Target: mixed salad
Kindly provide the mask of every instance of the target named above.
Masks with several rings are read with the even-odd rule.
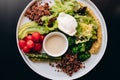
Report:
[[[49,6],[49,3],[46,3],[42,4],[38,1],[36,2],[30,7],[26,10],[25,17],[29,18],[31,21],[32,22],[28,22],[20,26],[18,30],[18,34],[19,46],[22,51],[27,55],[30,60],[34,62],[35,61],[58,62],[57,67],[58,68],[59,68],[64,72],[70,76],[72,76],[73,73],[78,71],[79,69],[84,67],[83,62],[90,58],[91,56],[90,50],[94,43],[95,42],[96,42],[98,38],[97,34],[98,26],[94,17],[89,14],[88,7],[86,6],[81,5],[80,3],[75,0],[54,0],[55,4],[51,6]],[[66,35],[67,39],[68,39],[69,47],[66,53],[63,55],[59,57],[53,57],[46,54],[46,52],[43,52],[43,43],[45,36],[51,32],[55,32],[54,31],[60,32]]]

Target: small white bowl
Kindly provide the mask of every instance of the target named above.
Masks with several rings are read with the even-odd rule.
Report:
[[[52,32],[48,34],[45,38],[43,42],[43,48],[45,52],[49,55],[53,57],[57,57],[61,56],[67,51],[68,47],[68,42],[67,38],[63,33],[59,32]],[[65,40],[65,44],[64,49],[60,52],[56,54],[50,53],[49,49],[48,51],[46,47],[46,41],[51,37],[57,35],[61,37]],[[53,45],[58,45],[56,44],[55,44]]]

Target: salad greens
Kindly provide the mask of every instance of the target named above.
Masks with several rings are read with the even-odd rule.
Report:
[[[78,15],[75,15],[76,20],[77,19],[79,27],[78,25],[77,30],[76,36],[80,39],[77,41],[76,40],[76,44],[88,41],[92,38],[93,39],[97,39],[97,25],[94,19],[90,16],[83,16],[76,14]]]
[[[95,22],[94,18],[87,13],[87,7],[81,7],[77,1],[75,0],[54,0],[55,2],[55,3],[50,9],[51,15],[49,16],[42,16],[41,19],[43,23],[43,25],[39,25],[35,22],[34,21],[30,22],[27,23],[21,26],[18,31],[18,37],[19,39],[23,39],[27,34],[30,34],[34,32],[39,32],[41,34],[46,34],[57,29],[58,29],[58,23],[56,19],[58,17],[59,13],[63,12],[67,14],[72,15],[76,20],[78,25],[76,29],[77,31],[75,35],[76,36],[69,36],[67,35],[69,46],[69,48],[72,54],[78,54],[79,57],[77,58],[81,61],[84,61],[88,59],[91,55],[89,52],[90,48],[91,50],[92,45],[95,41],[96,39],[97,41],[97,31],[98,27],[96,22]],[[50,61],[59,60],[61,59],[61,57],[59,58],[55,58],[47,56],[49,55],[43,54],[29,54],[27,55],[31,60],[36,61],[46,60]],[[52,19],[53,19],[51,23],[50,20]],[[50,24],[51,26],[48,25]]]
[[[55,5],[53,5],[50,11],[51,11],[53,15],[58,16],[60,12],[63,12],[67,14],[74,15],[74,12],[78,10],[80,7],[80,6],[76,0],[70,0],[72,1],[68,0],[53,0],[55,1]]]
[[[66,0],[54,0],[55,2],[55,4],[50,8],[50,12],[53,13],[49,16],[44,16],[40,19],[44,22],[43,26],[46,27],[46,28],[48,31],[49,32],[54,30],[58,28],[56,19],[53,23],[53,26],[51,27],[48,26],[50,19],[57,17],[58,17],[58,16],[60,12],[64,12],[71,15],[74,15],[74,12],[78,10],[80,7],[80,6],[76,0],[70,0],[72,1]]]
[[[56,16],[52,15],[50,16],[44,16],[40,19],[45,23],[43,25],[48,31],[49,32],[54,30],[58,28],[58,24],[56,20],[51,23],[54,24],[50,27],[48,26],[49,24],[50,19],[54,18]]]

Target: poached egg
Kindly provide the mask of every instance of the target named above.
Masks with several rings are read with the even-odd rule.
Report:
[[[70,36],[74,36],[77,31],[76,32],[77,23],[76,19],[72,16],[63,12],[61,12],[57,18],[58,25],[58,29],[62,31]]]

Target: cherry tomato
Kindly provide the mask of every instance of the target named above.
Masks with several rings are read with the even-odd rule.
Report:
[[[32,35],[29,35],[25,37],[25,41],[32,40]]]
[[[19,40],[19,45],[22,50],[26,44],[27,43],[23,40]]]
[[[41,50],[42,49],[42,45],[40,43],[36,43],[34,47],[34,51],[38,51],[37,52]]]
[[[27,47],[29,46],[24,46],[23,51],[25,53],[29,53],[30,51],[31,50]]]
[[[43,35],[41,35],[40,41],[43,42],[45,36]]]
[[[31,48],[30,49],[34,47],[34,42],[32,40],[28,40],[26,43],[26,45],[29,47],[27,48]]]
[[[40,33],[38,32],[34,32],[33,34],[32,32],[32,37],[34,42],[39,42],[41,37]]]

